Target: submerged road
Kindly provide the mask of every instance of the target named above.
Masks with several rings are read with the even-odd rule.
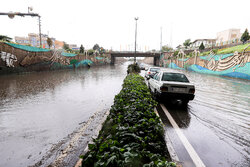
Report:
[[[95,131],[99,125],[104,115],[110,108],[113,103],[114,96],[119,93],[124,79],[126,75],[127,65],[121,66],[106,66],[86,68],[77,70],[68,70],[32,73],[25,74],[0,76],[0,167],[15,167],[38,166],[47,166],[56,159],[61,156],[61,151],[68,150],[68,146],[74,144],[79,146],[72,151],[76,154],[66,160],[71,164],[75,164],[87,143],[95,133]]]
[[[75,156],[65,159],[73,164],[78,160],[78,156],[83,151],[79,148],[85,148],[88,142],[95,133],[104,117],[105,114],[113,103],[114,96],[119,93],[121,86],[126,75],[127,64],[121,65],[96,67],[88,69],[68,70],[48,72],[32,73],[17,75],[0,76],[0,166],[22,167],[29,166],[45,166],[57,159],[59,161],[58,157],[63,157],[65,150],[70,150],[69,146],[76,145],[74,152]],[[188,167],[194,166],[194,162],[191,155],[168,119],[161,105],[163,105],[176,123],[180,132],[186,139],[204,165],[208,167],[223,167],[234,166],[241,167],[249,166],[250,162],[250,81],[242,80],[200,74],[189,72],[185,72],[190,81],[196,84],[196,96],[194,100],[189,102],[188,106],[183,108],[177,105],[170,106],[165,104],[158,105],[158,110],[165,126],[166,133],[170,138],[174,149],[178,156],[180,162],[183,166]],[[144,77],[144,70],[142,74]]]
[[[189,103],[186,107],[177,104],[173,105],[165,104],[160,104],[157,109],[165,125],[166,134],[168,135],[181,164],[185,167],[201,166],[214,167],[229,167],[233,166],[238,167],[248,167],[250,164],[250,82],[246,80],[241,80],[230,78],[226,78],[210,75],[206,75],[190,72],[184,72],[192,83],[193,82],[196,86],[195,99]],[[176,124],[179,130],[173,125],[167,116],[168,112]],[[189,143],[192,148],[188,147]],[[187,140],[188,144],[184,142]]]

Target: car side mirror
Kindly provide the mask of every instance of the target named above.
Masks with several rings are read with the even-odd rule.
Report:
[[[149,70],[147,69],[149,68],[145,68],[145,71]]]

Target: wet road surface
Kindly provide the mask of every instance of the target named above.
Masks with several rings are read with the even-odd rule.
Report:
[[[186,107],[179,104],[165,104],[165,106],[183,133],[195,150],[203,162],[208,167],[229,167],[233,166],[242,167],[246,167],[250,166],[250,81],[219,77],[218,76],[206,75],[190,72],[184,72],[192,83],[193,82],[196,86],[195,99],[189,103]],[[171,140],[174,148],[179,157],[181,164],[186,167],[192,167],[194,164],[182,143],[176,133],[173,127],[170,123],[165,114],[162,114],[162,109],[158,105],[158,108],[165,124],[165,129]]]
[[[60,149],[64,149],[72,136],[76,136],[78,130],[84,128],[85,124],[92,127],[84,131],[91,135],[92,130],[96,128],[103,116],[109,109],[113,103],[114,96],[119,93],[123,80],[126,75],[126,66],[103,66],[101,67],[92,67],[89,69],[70,70],[46,72],[33,73],[16,75],[0,76],[0,159],[0,166],[17,167],[28,166],[36,164],[36,166],[45,165],[40,160],[52,162],[54,158],[60,154]],[[87,122],[92,118],[92,122]],[[78,160],[78,155],[74,157]]]

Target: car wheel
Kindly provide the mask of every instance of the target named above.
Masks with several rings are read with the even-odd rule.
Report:
[[[160,102],[160,98],[157,92],[157,89],[156,91],[155,89],[153,94],[154,100],[155,100],[159,102]]]

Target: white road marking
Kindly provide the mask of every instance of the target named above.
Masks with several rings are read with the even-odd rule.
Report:
[[[183,144],[190,156],[196,166],[197,167],[205,167],[204,163],[202,161],[192,146],[189,142],[187,138],[185,136],[181,131],[177,124],[172,117],[166,108],[163,104],[160,104],[162,108],[169,120],[173,127]]]
[[[172,161],[179,162],[179,159],[177,155],[175,150],[174,149],[171,141],[167,132],[165,132],[165,137],[167,148],[169,152],[170,156],[172,160]],[[160,117],[155,107],[154,110],[154,111],[158,117]],[[160,118],[160,120],[161,122],[164,127],[163,121],[162,123],[161,119]]]

